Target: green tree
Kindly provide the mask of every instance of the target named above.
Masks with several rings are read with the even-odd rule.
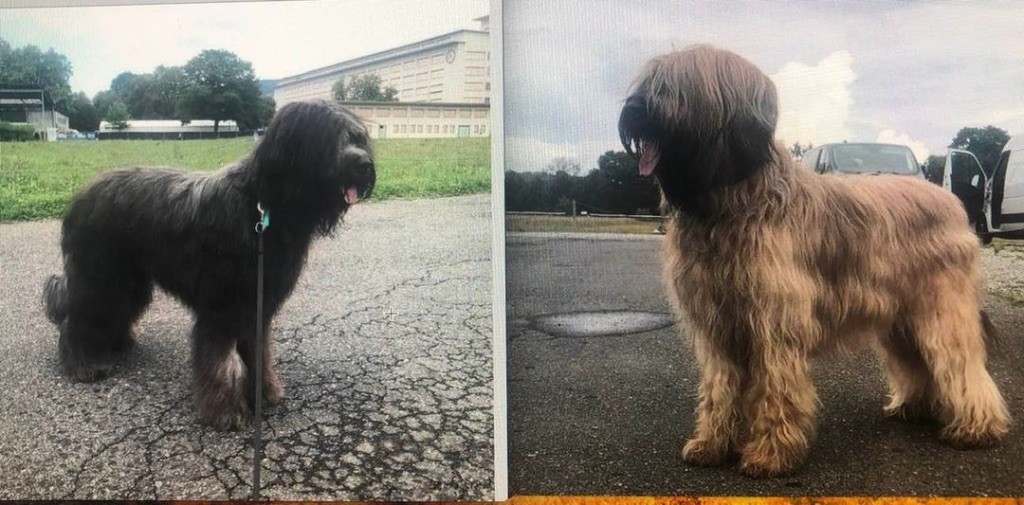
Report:
[[[345,79],[346,78],[342,77],[335,82],[332,87],[331,94],[332,97],[335,102],[346,102],[346,93],[347,91],[345,83]]]
[[[276,110],[276,102],[271,96],[261,96],[259,103],[259,108],[257,122],[253,127],[262,127],[269,124]]]
[[[646,178],[640,176],[637,158],[623,151],[607,151],[598,158],[598,170],[592,174],[596,180],[591,183],[596,186],[586,192],[593,195],[591,204],[598,204],[605,209],[595,209],[596,212],[608,212],[632,214],[640,210],[648,212],[658,208],[660,196],[656,180],[652,177]]]
[[[115,99],[110,105],[107,113],[105,116],[105,120],[114,128],[120,130],[124,129],[128,126],[127,122],[130,118],[127,106],[122,101]]]
[[[559,172],[563,172],[571,176],[576,176],[580,175],[582,169],[579,163],[571,158],[563,157],[556,157],[544,169],[545,172],[553,174],[558,174]]]
[[[55,109],[61,112],[67,112],[70,103],[71,91],[69,80],[72,73],[72,65],[64,55],[57,53],[51,48],[45,52],[35,45],[30,45],[19,48],[12,48],[6,40],[0,39],[0,88],[17,89],[42,89],[45,93],[46,98]]]
[[[195,119],[212,119],[214,123],[214,132],[218,131],[220,122],[226,120],[234,120],[242,129],[253,128],[260,124],[261,112],[265,112],[266,104],[261,104],[261,92],[252,65],[231,52],[222,50],[205,50],[183,66],[184,82],[181,98],[176,109],[177,116],[184,121]]]
[[[182,67],[174,66],[167,67],[160,64],[153,72],[151,84],[152,88],[151,94],[154,98],[154,104],[153,111],[157,114],[157,118],[163,119],[174,118],[178,103],[182,98],[187,81]]]
[[[962,128],[956,135],[948,147],[967,150],[976,156],[987,176],[991,176],[996,166],[1003,147],[1008,141],[1010,137],[1005,130],[990,125],[983,128],[971,127]]]
[[[397,90],[390,86],[381,88],[382,80],[377,74],[364,74],[351,79],[346,83],[344,78],[334,85],[332,89],[332,95],[336,101],[347,101],[351,102],[372,101],[382,102],[397,101]]]
[[[943,173],[946,157],[941,155],[930,155],[928,157],[923,165],[923,169],[928,180],[936,184],[942,184]]]
[[[69,123],[70,128],[80,131],[95,131],[99,128],[100,117],[93,103],[84,92],[78,92],[71,97],[68,113]]]
[[[158,111],[160,98],[155,93],[153,74],[136,74],[129,72],[123,72],[113,79],[110,89],[119,101],[125,104],[132,118],[141,119],[157,119],[161,117]]]
[[[184,73],[181,67],[168,67],[160,65],[152,73],[140,74],[124,72],[113,78],[110,89],[98,93],[93,103],[101,115],[105,115],[111,103],[116,99],[125,103],[131,116],[137,119],[167,119],[176,118],[177,107],[186,85]]]
[[[111,104],[118,98],[114,92],[108,89],[98,92],[93,99],[93,104],[100,118],[104,118],[108,115]]]

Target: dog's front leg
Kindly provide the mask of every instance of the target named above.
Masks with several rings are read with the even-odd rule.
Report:
[[[271,335],[271,324],[268,320],[264,326],[262,351],[263,399],[268,405],[277,405],[283,400],[284,394],[283,387],[276,373],[274,365],[274,354],[273,339]],[[255,370],[255,348],[250,343],[252,339],[241,339],[238,346],[241,355],[249,370]],[[247,399],[250,407],[255,407],[255,399],[253,395],[255,391],[253,380],[251,376],[246,384]],[[255,335],[252,331],[248,333]]]
[[[221,330],[205,322],[200,317],[193,330],[193,351],[194,383],[198,413],[200,420],[219,429],[237,429],[243,427],[248,413],[245,389],[248,370],[236,347],[236,341],[229,331]]]
[[[694,339],[695,349],[698,360],[702,365],[702,379],[700,387],[700,402],[697,409],[697,421],[693,436],[683,447],[683,457],[688,463],[707,466],[725,463],[734,450],[738,450],[738,437],[742,426],[741,397],[741,386],[745,372],[725,354],[721,350],[720,345],[711,339],[709,332],[696,330],[697,334]]]
[[[263,371],[264,389],[263,387],[264,399],[271,405],[277,405],[284,399],[284,390],[279,378],[278,378],[274,364],[274,342],[271,336],[269,323],[264,331],[265,341],[263,347]]]
[[[753,338],[749,366],[749,387],[744,398],[744,409],[749,422],[747,442],[742,451],[741,470],[751,477],[772,477],[786,474],[796,469],[803,461],[815,430],[816,394],[809,372],[809,364],[805,352],[798,347],[799,340],[782,335],[762,334]],[[775,329],[785,326],[773,325]]]

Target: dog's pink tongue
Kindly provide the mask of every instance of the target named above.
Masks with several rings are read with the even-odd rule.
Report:
[[[641,148],[641,154],[639,162],[639,171],[640,175],[645,177],[651,175],[659,162],[660,156],[660,151],[657,145],[643,140]]]
[[[346,189],[345,196],[345,200],[349,205],[353,205],[359,201],[358,190],[354,187],[350,187]]]

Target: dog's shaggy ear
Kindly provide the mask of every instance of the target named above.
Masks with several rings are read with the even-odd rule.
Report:
[[[731,55],[740,61],[727,61],[727,64],[734,66],[733,74],[740,77],[733,92],[736,96],[731,112],[731,117],[727,117],[724,127],[730,136],[729,142],[734,151],[737,163],[754,167],[760,167],[771,161],[773,143],[778,114],[777,90],[771,80],[758,69],[735,55]]]

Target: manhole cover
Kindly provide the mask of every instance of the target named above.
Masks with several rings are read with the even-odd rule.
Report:
[[[533,328],[551,335],[569,337],[584,337],[628,334],[648,331],[668,327],[675,322],[669,314],[634,311],[604,311],[602,312],[586,312],[555,314],[535,317],[532,321]]]

